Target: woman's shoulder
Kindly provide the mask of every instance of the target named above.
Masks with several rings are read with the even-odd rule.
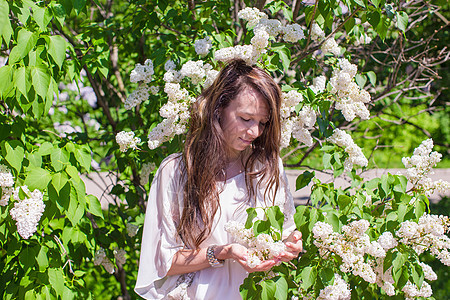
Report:
[[[165,177],[169,176],[170,177],[178,176],[182,174],[184,164],[183,162],[182,153],[173,153],[166,157],[161,163],[158,170],[159,176]]]

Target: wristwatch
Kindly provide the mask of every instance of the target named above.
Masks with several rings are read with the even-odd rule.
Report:
[[[224,260],[220,260],[215,257],[214,250],[216,246],[217,245],[212,245],[207,248],[206,256],[209,263],[211,267],[219,267],[223,266],[224,262]]]

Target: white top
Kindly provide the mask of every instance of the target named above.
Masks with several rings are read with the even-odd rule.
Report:
[[[151,186],[146,212],[142,241],[138,275],[135,289],[136,293],[146,299],[175,299],[181,296],[174,297],[177,281],[181,275],[165,276],[171,267],[173,255],[184,247],[177,233],[176,228],[179,221],[183,206],[183,188],[180,165],[182,161],[181,155],[175,154],[166,158],[162,163],[155,176]],[[240,264],[228,258],[223,267],[207,268],[196,272],[192,283],[187,289],[187,294],[190,299],[199,299],[203,300],[216,299],[241,299],[239,292],[239,287],[248,274]],[[236,221],[244,223],[247,217],[246,209],[250,206],[246,198],[246,188],[244,172],[224,181],[220,196],[220,206],[214,218],[211,234],[199,247],[204,248],[214,244],[222,245],[234,242],[232,238],[224,229],[224,225],[230,221]],[[283,238],[287,237],[295,228],[293,217],[295,210],[287,179],[280,158],[279,163],[281,177],[279,190],[276,195],[275,204],[279,206],[285,215],[285,222],[283,228]],[[266,207],[263,199],[264,187],[256,191],[256,207]]]

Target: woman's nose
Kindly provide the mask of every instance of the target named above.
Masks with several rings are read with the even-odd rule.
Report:
[[[258,123],[254,123],[249,127],[247,132],[249,136],[255,139],[259,136],[261,132],[260,127]]]

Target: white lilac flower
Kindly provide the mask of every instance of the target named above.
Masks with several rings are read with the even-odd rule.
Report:
[[[346,59],[339,59],[338,64],[339,69],[334,70],[329,82],[332,88],[331,92],[336,95],[336,109],[341,110],[342,113],[347,121],[352,121],[357,115],[363,119],[369,119],[370,113],[364,104],[370,102],[371,98],[369,93],[358,86],[354,80],[357,70],[357,66],[351,63]]]
[[[325,37],[325,33],[324,32],[317,23],[314,22],[311,29],[311,39],[314,41],[318,41],[316,40],[323,39]]]
[[[354,43],[355,46],[363,45],[368,44],[372,41],[371,37],[367,36],[364,32],[361,36],[357,37]]]
[[[181,75],[184,77],[189,77],[194,85],[196,85],[202,81],[206,74],[205,70],[203,68],[203,60],[193,61],[190,60],[183,65],[180,71]]]
[[[149,98],[149,93],[150,89],[147,85],[141,84],[141,85],[137,87],[137,89],[132,92],[125,101],[124,104],[125,109],[129,110],[135,107],[145,101]]]
[[[343,148],[346,153],[350,156],[345,160],[344,165],[345,171],[350,171],[353,167],[354,163],[363,167],[368,166],[368,161],[362,152],[362,151],[354,142],[350,135],[344,131],[336,128],[331,136],[327,140]]]
[[[106,258],[106,254],[104,249],[103,248],[99,248],[95,253],[93,261],[94,265],[97,265],[95,266],[102,264],[103,260]]]
[[[280,147],[281,149],[285,148],[289,146],[292,134],[295,121],[294,120],[290,118],[285,118],[287,119],[282,119],[281,126],[281,136]]]
[[[404,238],[409,239],[415,237],[418,232],[418,224],[414,222],[410,221],[405,221],[400,224],[400,228],[396,233],[397,236],[401,238]]]
[[[217,77],[219,73],[219,71],[213,70],[208,70],[206,73],[206,77],[205,81],[203,85],[204,88],[207,88],[212,85],[212,84],[215,80]]]
[[[167,71],[172,71],[176,69],[176,66],[173,60],[169,60],[165,63],[164,68]]]
[[[13,192],[13,196],[16,201],[13,208],[9,211],[11,216],[16,222],[17,229],[22,238],[27,239],[33,235],[36,232],[38,224],[43,213],[45,209],[45,205],[43,201],[43,194],[39,190],[35,190],[31,193],[26,185],[21,187],[17,187]],[[21,189],[26,195],[25,199],[20,199],[19,194],[19,189]]]
[[[281,98],[282,98],[280,111],[281,109],[281,117],[284,118],[288,118],[291,114],[291,113],[295,111],[295,107],[301,102],[303,101],[303,97],[302,94],[295,90],[292,90],[288,92],[287,93],[283,92]]]
[[[315,239],[319,239],[324,240],[333,233],[333,227],[329,224],[324,222],[318,221],[314,226],[312,230],[313,234]]]
[[[276,37],[283,29],[279,20],[271,19],[266,19],[262,18],[264,19],[260,19],[258,24],[254,27],[253,31],[255,32],[258,30],[262,29],[266,31],[270,36]]]
[[[427,139],[420,144],[414,151],[412,157],[403,157],[402,161],[407,169],[405,175],[410,182],[415,186],[416,190],[424,193],[429,196],[436,191],[444,194],[450,187],[450,183],[442,180],[434,181],[427,176],[432,173],[432,169],[441,159],[442,155],[436,151],[432,151],[433,145],[433,139]]]
[[[325,54],[326,53],[331,53],[335,55],[335,56],[339,56],[341,51],[341,50],[336,41],[333,37],[330,37],[323,43],[321,47],[321,51]]]
[[[431,297],[432,293],[431,286],[425,281],[424,280],[420,289],[414,284],[409,281],[405,284],[405,285],[402,290],[405,294],[405,298],[410,299],[412,299],[416,297],[424,297],[426,298]]]
[[[257,59],[261,53],[254,49],[253,45],[236,45],[238,46],[224,48],[217,50],[214,54],[214,58],[219,61],[228,62],[235,59],[240,59],[244,60],[247,64],[251,65],[255,64]]]
[[[172,70],[168,70],[164,75],[163,80],[167,83],[179,83],[183,78],[183,77],[179,71]]]
[[[198,55],[202,56],[206,56],[209,52],[212,47],[212,43],[210,37],[208,36],[204,37],[206,38],[200,39],[195,41],[194,45],[195,51]]]
[[[316,94],[324,91],[326,87],[326,77],[322,75],[319,76],[313,79],[313,85],[311,86],[310,87],[313,92],[316,93]]]
[[[127,223],[126,226],[127,235],[131,237],[137,236],[136,235],[139,229],[139,226],[136,225],[131,223]]]
[[[130,132],[120,131],[116,136],[116,141],[120,147],[120,151],[125,152],[126,152],[128,148],[135,149],[137,148],[137,144],[141,142],[140,138],[136,137],[134,137],[134,132]]]
[[[267,15],[256,8],[255,8],[248,7],[243,9],[238,12],[238,17],[247,21],[249,27],[253,27],[259,23],[261,19],[267,19]]]
[[[386,251],[393,248],[397,246],[398,244],[397,240],[396,240],[391,232],[387,231],[386,231],[378,238],[378,242],[385,251],[386,249]]]
[[[316,300],[331,300],[329,299],[338,300],[349,300],[351,297],[351,290],[349,287],[348,283],[347,283],[343,280],[339,274],[334,274],[334,281],[333,285],[329,286],[327,286],[323,289],[320,291],[319,296]]]
[[[0,200],[0,206],[7,206],[10,198],[13,192],[14,188],[12,187],[2,187],[2,194]]]
[[[94,261],[94,265],[102,265],[108,273],[113,274],[114,272],[114,266],[111,261],[107,258],[105,251],[103,248],[101,248],[95,252],[93,263]]]
[[[145,185],[148,183],[150,174],[156,167],[155,163],[151,162],[149,163],[144,163],[142,166],[140,177],[140,181],[141,185]]]
[[[67,137],[67,135],[73,133],[77,133],[82,132],[82,130],[80,126],[72,126],[72,123],[69,121],[64,121],[63,123],[55,122],[53,125],[55,129],[59,134],[62,137]]]
[[[293,24],[291,25],[287,25],[283,27],[282,32],[284,33],[283,38],[286,42],[296,43],[297,42],[301,39],[305,39],[303,28],[298,24]]]
[[[225,231],[229,233],[233,237],[234,241],[248,248],[247,266],[254,268],[255,267],[265,260],[274,258],[286,251],[286,245],[281,241],[275,241],[271,235],[262,233],[255,237],[254,233],[252,229],[246,229],[244,225],[235,221],[231,221],[224,225]]]
[[[268,46],[269,40],[269,34],[266,30],[262,29],[259,29],[254,31],[255,33],[254,37],[251,40],[251,44],[260,52],[264,52],[266,47]]]
[[[424,273],[425,280],[426,279],[432,281],[437,280],[437,275],[430,266],[422,262],[420,262],[419,265],[421,266]]]
[[[159,90],[159,86],[150,86],[149,89],[150,92],[154,95],[158,94]]]
[[[0,164],[0,187],[4,188],[7,187],[12,187],[14,184],[14,178],[9,168],[6,166],[2,164]]]
[[[125,258],[126,251],[123,249],[114,249],[113,253],[114,255],[115,261],[118,267],[122,267],[126,262],[126,256]]]
[[[144,65],[139,64],[136,64],[135,69],[132,70],[130,76],[130,81],[133,82],[137,82],[142,81],[146,83],[150,82],[154,73],[153,64],[151,60],[147,59],[144,63]]]

